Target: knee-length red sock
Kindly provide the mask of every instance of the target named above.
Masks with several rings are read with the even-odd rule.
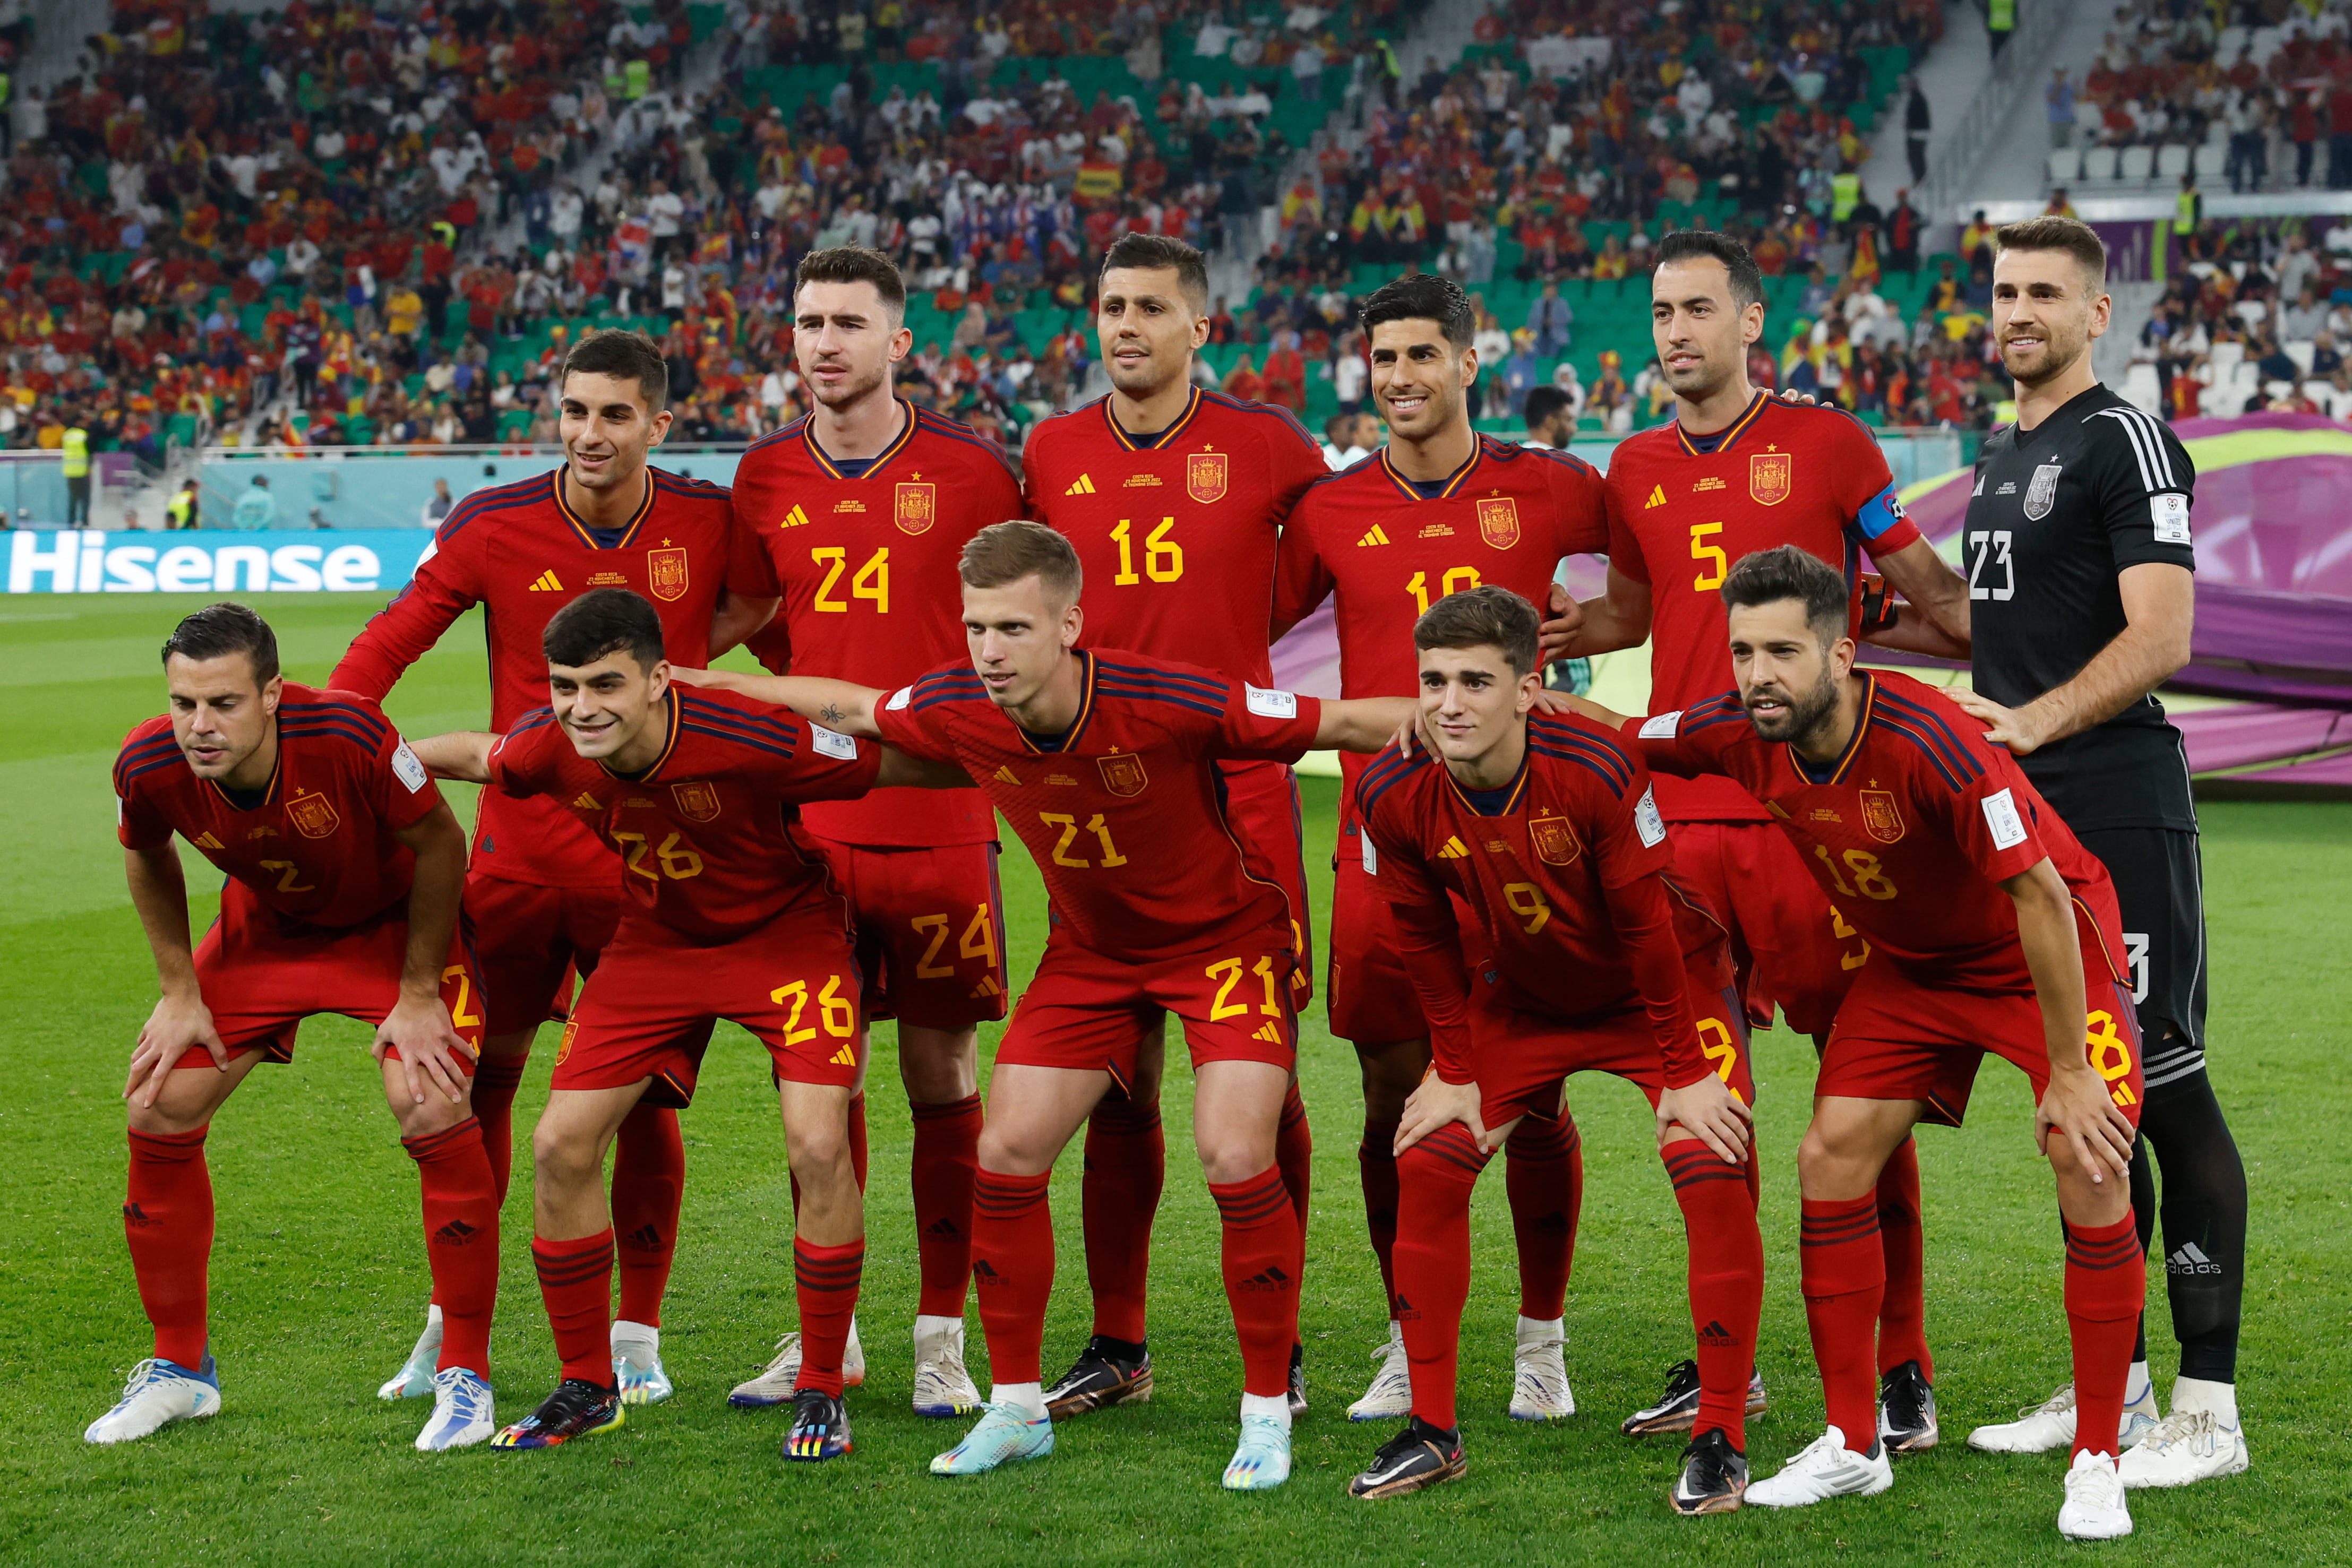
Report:
[[[1391,1302],[1391,1315],[1394,1319],[1396,1289],[1393,1257],[1397,1237],[1400,1194],[1397,1158],[1392,1151],[1398,1121],[1367,1121],[1359,1150],[1360,1180],[1364,1200],[1367,1230],[1382,1281],[1384,1294]]]
[[[1089,1116],[1083,1156],[1082,1223],[1088,1283],[1094,1302],[1093,1333],[1126,1342],[1139,1343],[1145,1340],[1149,1268],[1153,1222],[1165,1180],[1165,1142],[1159,1103],[1105,1099]]]
[[[1877,1200],[1874,1194],[1849,1201],[1801,1201],[1801,1282],[1812,1346],[1822,1378],[1828,1423],[1840,1428],[1849,1450],[1864,1453],[1876,1440],[1875,1334],[1885,1282],[1885,1256],[1877,1230]]]
[[[1393,1162],[1402,1182],[1393,1258],[1396,1282],[1391,1298],[1409,1358],[1413,1415],[1448,1430],[1456,1425],[1456,1391],[1461,1320],[1468,1291],[1471,1255],[1468,1217],[1472,1190],[1489,1156],[1480,1152],[1465,1127],[1454,1123],[1424,1138]]]
[[[201,1365],[207,1341],[208,1261],[215,1228],[214,1199],[204,1150],[208,1126],[180,1134],[128,1132],[130,1157],[122,1220],[142,1302],[154,1330],[154,1356],[194,1370]]]
[[[838,1397],[844,1390],[842,1362],[860,1287],[865,1249],[863,1239],[837,1246],[820,1246],[796,1237],[793,1247],[794,1272],[803,1359],[795,1389],[814,1389]]]
[[[2065,1226],[2064,1300],[2072,1345],[2077,1405],[2076,1435],[2073,1451],[2116,1455],[2137,1328],[2145,1301],[2147,1272],[2132,1215],[2105,1227]]]
[[[619,1263],[619,1319],[658,1328],[663,1298],[673,1265],[682,1204],[685,1151],[677,1113],[670,1107],[638,1103],[624,1120],[616,1139],[611,1205]]]
[[[435,1301],[442,1310],[445,1333],[436,1369],[467,1368],[488,1379],[489,1339],[499,1269],[499,1206],[495,1182],[477,1117],[469,1118],[439,1133],[402,1139],[403,1147],[416,1164],[420,1179],[424,1228]]]
[[[1277,1128],[1275,1161],[1291,1200],[1302,1240],[1307,1230],[1311,1191],[1313,1144],[1306,1110],[1296,1080],[1287,1086]]]
[[[1506,1183],[1517,1250],[1521,1297],[1519,1313],[1531,1320],[1547,1322],[1562,1316],[1580,1208],[1583,1176],[1580,1136],[1572,1118],[1564,1111],[1554,1119],[1524,1116],[1506,1144]]]
[[[510,1054],[484,1055],[475,1066],[471,1100],[475,1119],[481,1124],[483,1146],[492,1172],[496,1196],[501,1207],[509,1192],[511,1161],[513,1105],[529,1060],[528,1051]]]
[[[1696,1140],[1683,1139],[1668,1145],[1662,1154],[1685,1222],[1687,1289],[1702,1391],[1693,1429],[1695,1437],[1713,1428],[1724,1431],[1735,1449],[1745,1451],[1744,1417],[1763,1291],[1764,1257],[1755,1207],[1748,1194],[1747,1166],[1728,1164]]]
[[[983,1115],[981,1097],[976,1094],[937,1105],[909,1102],[913,1131],[911,1181],[920,1282],[918,1312],[922,1315],[961,1319],[964,1312],[971,1272],[973,1182]]]
[[[1222,1219],[1222,1272],[1239,1341],[1244,1366],[1244,1393],[1276,1396],[1287,1391],[1290,1351],[1297,1337],[1298,1279],[1303,1260],[1303,1246],[1292,1198],[1277,1166],[1240,1182],[1207,1184]]]
[[[1045,1315],[1052,1290],[1055,1256],[1048,1195],[1050,1171],[1024,1176],[995,1173],[978,1168],[974,1179],[973,1264],[974,1291],[988,1347],[992,1379],[998,1384],[1042,1383],[1040,1365]]]
[[[1924,1330],[1924,1244],[1921,1222],[1920,1181],[1916,1140],[1906,1139],[1890,1156],[1882,1172],[1875,1194],[1882,1246],[1885,1260],[1885,1284],[1878,1328],[1877,1369],[1882,1375],[1909,1360],[1916,1360],[1931,1382],[1935,1369]]]
[[[581,1379],[609,1389],[614,1383],[609,1336],[614,1232],[609,1228],[594,1235],[579,1239],[553,1239],[535,1237],[532,1245],[533,1260],[564,1377]]]

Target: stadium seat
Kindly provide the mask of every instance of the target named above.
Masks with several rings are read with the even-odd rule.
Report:
[[[2193,151],[2193,167],[2200,182],[2207,180],[2218,180],[2223,177],[2227,162],[2226,143],[2209,141],[2199,145]]]
[[[2310,373],[2315,344],[2307,340],[2289,340],[2282,341],[2281,348],[2306,376]]]
[[[2116,155],[2115,148],[2096,146],[2085,150],[2083,156],[2083,178],[2085,183],[2111,182],[2116,178]]]
[[[2118,393],[2134,405],[2152,413],[2161,413],[2161,384],[2154,365],[2137,361],[2128,367]]]
[[[2132,145],[2120,150],[2117,162],[2117,178],[2126,183],[2146,183],[2153,174],[2154,150],[2145,145]]]
[[[2057,148],[2048,152],[2047,179],[2051,186],[2064,186],[2079,183],[2082,177],[2082,154],[2079,149]]]
[[[2236,341],[2220,341],[2212,344],[2208,354],[2208,362],[2212,368],[2216,381],[2230,374],[2244,357],[2244,345]]]
[[[2191,149],[2185,144],[2168,143],[2157,149],[2155,173],[2161,180],[2175,182],[2188,171]]]

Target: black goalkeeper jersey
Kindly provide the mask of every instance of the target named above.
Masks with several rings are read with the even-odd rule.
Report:
[[[2189,512],[2196,474],[2184,448],[2167,426],[2101,385],[2073,398],[2030,432],[2011,425],[1987,437],[1979,458],[1963,533],[1964,564],[1971,599],[1974,685],[2004,706],[2020,707],[2074,676],[2126,626],[2117,574],[2135,564],[2166,562],[2194,570]],[[2025,772],[2066,823],[2076,831],[2117,827],[2195,828],[2182,739],[2152,694],[2095,727],[2046,746],[2021,760]]]

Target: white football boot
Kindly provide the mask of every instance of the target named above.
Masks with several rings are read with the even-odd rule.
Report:
[[[438,1372],[435,1377],[435,1412],[415,1441],[415,1447],[421,1452],[450,1451],[485,1442],[497,1433],[492,1390],[488,1382],[469,1369],[455,1367]]]
[[[800,1333],[796,1331],[784,1334],[778,1342],[774,1356],[760,1375],[735,1386],[727,1397],[729,1405],[740,1407],[771,1407],[793,1403],[803,1358]],[[844,1388],[862,1385],[866,1364],[856,1321],[853,1317],[843,1359]]]
[[[960,1320],[940,1320],[919,1317],[914,1333],[915,1370],[911,1407],[917,1415],[935,1418],[950,1418],[977,1413],[983,1403],[964,1363],[965,1324]]]
[[[2064,1481],[2064,1500],[2057,1519],[2060,1534],[2074,1540],[2099,1540],[2126,1537],[2133,1533],[2133,1524],[2128,1511],[2124,1480],[2115,1458],[2085,1450],[2075,1455]]]
[[[1513,1419],[1531,1421],[1559,1420],[1573,1416],[1577,1406],[1564,1368],[1564,1335],[1561,1322],[1538,1322],[1521,1317],[1518,1321],[1514,1353],[1514,1387],[1507,1412]]]
[[[148,1359],[133,1366],[118,1404],[85,1428],[85,1441],[95,1444],[111,1444],[141,1440],[169,1423],[212,1416],[222,1407],[215,1360],[208,1351],[198,1368],[192,1370],[167,1360]]]
[[[2073,1445],[2076,1431],[2075,1390],[2071,1383],[2062,1386],[2040,1406],[2022,1409],[2017,1421],[1978,1427],[1968,1435],[1969,1447],[1983,1452],[2026,1454],[2048,1452]],[[2128,1398],[2118,1428],[2118,1446],[2126,1450],[2156,1427],[2159,1414],[2151,1383],[2140,1370],[2135,1368],[2136,1393],[2127,1388]]]
[[[1874,1458],[1846,1448],[1843,1431],[1831,1425],[1822,1436],[1789,1460],[1778,1474],[1762,1480],[1751,1480],[1745,1493],[1746,1503],[1767,1507],[1786,1508],[1808,1506],[1838,1496],[1872,1496],[1887,1490],[1893,1484],[1893,1469],[1885,1448]]]
[[[1349,1419],[1355,1422],[1402,1420],[1410,1415],[1412,1400],[1409,1364],[1399,1322],[1390,1322],[1388,1339],[1370,1354],[1381,1364],[1365,1394],[1348,1407]]]

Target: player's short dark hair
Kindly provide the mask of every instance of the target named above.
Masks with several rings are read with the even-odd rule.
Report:
[[[639,329],[610,329],[589,332],[575,342],[564,356],[558,382],[559,392],[573,373],[605,375],[617,380],[634,380],[638,383],[642,399],[650,413],[663,413],[668,406],[668,368],[655,340]]]
[[[1523,427],[1531,433],[1542,424],[1548,423],[1569,408],[1572,401],[1564,390],[1548,383],[1532,387],[1524,399],[1521,412]]]
[[[1717,230],[1681,229],[1669,232],[1660,241],[1654,255],[1659,267],[1704,257],[1716,259],[1726,267],[1736,308],[1742,311],[1749,306],[1765,302],[1761,273],[1747,244]]]
[[[1538,665],[1539,619],[1533,603],[1513,591],[1496,585],[1484,585],[1448,595],[1431,606],[1415,622],[1413,634],[1416,651],[1491,646],[1502,651],[1516,677],[1524,677]]]
[[[1438,323],[1448,344],[1458,350],[1470,346],[1475,329],[1475,316],[1465,293],[1449,278],[1415,270],[1401,276],[1381,286],[1366,298],[1359,312],[1359,321],[1369,339],[1376,325],[1395,320],[1429,319]]]
[[[1036,575],[1048,597],[1064,603],[1075,603],[1082,591],[1083,569],[1076,549],[1065,536],[1043,523],[1018,519],[999,522],[981,528],[963,547],[959,560],[959,577],[965,586],[981,590],[1003,587]]]
[[[868,283],[875,288],[894,327],[904,320],[907,293],[903,276],[894,261],[880,251],[865,246],[844,246],[813,251],[802,258],[795,270],[794,298],[802,287],[813,283]]]
[[[1199,249],[1174,236],[1131,232],[1121,234],[1106,251],[1098,277],[1114,269],[1172,270],[1177,274],[1179,287],[1196,314],[1204,314],[1210,294],[1206,258]]]
[[[2062,251],[2073,256],[2082,267],[2093,292],[2104,286],[2108,260],[2104,242],[2093,227],[2080,219],[2063,216],[2043,215],[2000,226],[1995,235],[1996,254],[2010,251]]]
[[[1727,575],[1719,591],[1727,607],[1752,608],[1793,599],[1802,603],[1807,621],[1825,648],[1848,632],[1851,590],[1841,571],[1795,545],[1785,545],[1743,556]]]
[[[166,666],[173,654],[201,662],[240,653],[248,656],[257,687],[265,685],[280,674],[280,659],[273,628],[251,608],[233,601],[220,601],[184,616],[162,646],[162,658]]]
[[[581,669],[617,652],[625,652],[646,671],[666,658],[663,627],[652,602],[627,588],[603,588],[591,591],[556,611],[542,633],[542,653],[551,664]]]

